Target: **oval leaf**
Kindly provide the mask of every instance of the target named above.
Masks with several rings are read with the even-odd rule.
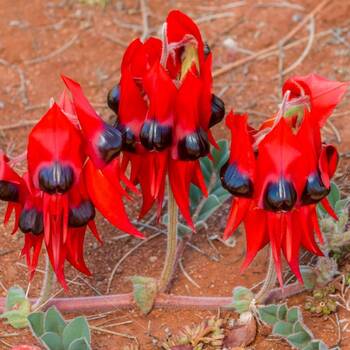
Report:
[[[62,337],[63,339],[63,345],[65,350],[69,350],[68,349],[70,345],[73,341],[84,337],[89,344],[91,342],[90,335],[90,331],[88,325],[88,323],[85,317],[77,317],[67,324],[63,331]]]

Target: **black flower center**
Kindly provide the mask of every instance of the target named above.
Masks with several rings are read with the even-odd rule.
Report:
[[[72,227],[81,227],[87,225],[89,221],[94,219],[95,215],[95,209],[91,202],[87,200],[82,202],[79,206],[74,208],[70,208],[69,215],[69,226]]]
[[[219,123],[224,119],[225,113],[225,106],[224,102],[220,98],[213,94],[212,93],[211,106],[211,116],[209,122],[209,126],[210,128]]]
[[[101,134],[99,135],[98,144],[97,146],[103,160],[107,163],[111,162],[115,158],[118,156],[122,148],[122,136],[120,131],[107,124],[106,124]]]
[[[161,151],[170,146],[172,142],[172,130],[171,126],[159,124],[156,120],[149,120],[144,123],[141,129],[140,136],[140,140],[143,146],[149,150]]]
[[[318,202],[328,195],[330,191],[330,188],[326,188],[322,182],[322,181],[318,172],[309,175],[302,194],[302,198],[301,199],[303,204],[314,204]]]
[[[119,85],[115,85],[109,92],[107,96],[107,103],[110,109],[116,113],[117,114],[118,114],[120,98],[120,89]]]
[[[251,198],[253,194],[253,183],[251,179],[247,175],[242,173],[238,168],[236,163],[229,164],[228,161],[221,169],[220,176],[223,187],[235,196],[240,197]]]
[[[203,129],[199,128],[198,130],[188,135],[181,139],[178,144],[178,152],[180,160],[195,160],[201,157],[205,156],[209,153],[210,147],[207,135]]]
[[[4,180],[0,180],[0,199],[6,201],[14,202],[18,202],[19,200],[19,189],[17,185],[11,182]]]
[[[73,169],[69,166],[65,166],[57,162],[52,165],[47,167],[42,168],[39,173],[39,185],[41,190],[50,194],[59,193],[64,193],[68,191],[73,184],[74,180],[74,174]]]
[[[23,209],[20,216],[19,222],[19,226],[20,230],[24,233],[31,233],[35,235],[37,235],[42,234],[44,229],[43,224],[43,214],[34,208],[30,208],[32,209]]]
[[[282,178],[277,182],[270,182],[267,186],[264,195],[264,209],[276,212],[283,211],[290,211],[296,203],[297,197],[296,191],[294,187],[290,182],[286,180]]]

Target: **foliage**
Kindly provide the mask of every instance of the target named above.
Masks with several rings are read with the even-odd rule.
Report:
[[[298,307],[294,307],[288,308],[286,304],[277,305],[275,304],[264,306],[259,306],[257,309],[259,317],[264,323],[272,327],[272,335],[280,337],[288,342],[294,349],[311,350],[328,350],[327,346],[322,341],[314,339],[313,335],[303,322],[301,311]]]
[[[250,307],[252,302],[254,298],[254,295],[250,289],[240,286],[234,288],[233,293],[233,298],[232,305],[229,305],[234,308],[237,313],[242,314],[250,310]]]
[[[75,318],[69,322],[65,321],[60,313],[55,307],[51,307],[45,312],[36,312],[32,313],[27,317],[33,334],[48,350],[91,350],[91,338],[88,323],[85,317],[79,317]]]
[[[5,308],[5,312],[0,315],[0,318],[7,319],[7,323],[11,325],[12,327],[17,328],[24,328],[28,326],[27,316],[29,315],[31,306],[29,301],[26,296],[22,288],[15,286],[9,289],[6,299]]]
[[[132,276],[131,280],[133,284],[133,293],[134,299],[137,305],[144,314],[148,314],[152,309],[157,292],[157,281],[153,278],[141,276]]]
[[[332,296],[336,291],[334,285],[330,285],[323,288],[319,288],[315,289],[312,293],[312,297],[308,297],[308,298],[304,306],[305,310],[307,310],[312,313],[318,316],[328,315],[332,313],[336,312],[337,306],[336,302]]]
[[[222,187],[220,177],[220,169],[227,161],[229,154],[229,146],[227,140],[219,140],[218,143],[220,149],[213,148],[212,153],[213,161],[206,157],[202,157],[200,160],[202,172],[208,189],[208,197],[204,197],[199,188],[194,185],[191,186],[190,191],[190,210],[194,221],[194,225],[197,231],[202,228],[206,228],[206,223],[209,218],[224,204],[227,199],[231,197],[230,193]],[[180,238],[185,235],[191,233],[192,231],[188,226],[182,223],[178,223],[178,234]],[[168,224],[168,216],[166,213],[163,217],[163,223]]]
[[[340,191],[338,187],[335,183],[332,183],[331,190],[330,194],[328,195],[328,199],[331,205],[334,209],[338,217],[338,221],[336,221],[328,215],[320,203],[318,207],[318,213],[321,231],[322,231],[326,239],[328,248],[329,248],[331,254],[337,259],[341,257],[343,251],[345,246],[350,246],[350,230],[348,226],[349,218],[349,205],[350,203],[349,198],[342,199],[340,195]]]
[[[189,349],[194,350],[205,350],[203,349],[219,350],[223,348],[224,332],[222,319],[212,318],[208,320],[205,320],[198,325],[188,326],[183,329],[178,335],[169,337],[162,345],[162,349],[167,350],[171,350],[181,346],[188,346]]]

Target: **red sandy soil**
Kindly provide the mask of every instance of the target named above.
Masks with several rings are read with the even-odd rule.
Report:
[[[112,1],[105,8],[83,4],[77,1],[41,0],[0,0],[0,58],[8,63],[0,61],[0,125],[5,126],[39,118],[44,113],[50,97],[58,97],[63,88],[59,75],[63,73],[79,81],[99,112],[108,120],[111,113],[105,106],[106,93],[119,79],[119,64],[126,45],[134,38],[140,35],[142,20],[138,1]],[[247,56],[276,43],[302,20],[320,1],[314,0],[286,2],[247,0],[242,6],[230,9],[224,7],[230,1],[169,1],[149,0],[150,28],[157,30],[171,8],[178,8],[199,20],[202,33],[211,46],[214,56],[214,71],[225,64]],[[267,252],[260,253],[246,273],[240,275],[239,268],[245,253],[244,237],[241,231],[236,233],[237,245],[231,249],[214,240],[215,250],[208,242],[206,235],[222,234],[229,206],[225,205],[209,222],[208,229],[197,234],[193,241],[208,257],[189,248],[185,252],[183,263],[187,272],[200,287],[194,286],[179,272],[171,293],[190,295],[229,296],[236,285],[252,286],[264,279],[267,262]],[[251,123],[256,124],[275,110],[279,100],[278,53],[261,60],[253,60],[215,79],[214,91],[224,97],[228,109],[250,112]],[[333,0],[315,17],[315,33],[331,29],[345,28],[340,40],[333,34],[315,38],[311,49],[304,61],[288,74],[306,74],[314,71],[333,79],[350,80],[350,66],[349,1]],[[95,327],[129,320],[133,323],[107,328],[111,331],[136,335],[141,349],[156,349],[155,340],[162,339],[170,332],[175,333],[183,326],[217,313],[192,310],[156,310],[143,317],[137,310],[117,311],[91,322]],[[89,236],[86,243],[86,259],[94,275],[90,278],[80,276],[72,286],[68,295],[94,295],[105,292],[111,271],[122,256],[139,242],[133,238],[113,239],[122,234],[100,218],[98,224],[104,240],[102,248]],[[129,292],[131,287],[128,277],[134,275],[159,277],[165,252],[165,237],[160,236],[135,251],[122,265],[113,281],[111,293]],[[19,253],[24,240],[21,233],[11,237],[9,228],[1,228],[0,243],[0,281],[6,289],[15,284],[27,289],[26,269],[20,264]],[[347,191],[349,138],[350,130],[347,126],[349,99],[348,94],[332,121],[341,136],[340,151],[344,154],[339,169],[342,188]],[[24,150],[29,127],[22,126],[0,132],[0,146],[14,156]],[[304,311],[305,322],[315,334],[330,346],[337,342],[337,329],[329,318],[316,318]],[[121,337],[93,331],[93,350],[118,350],[134,341]],[[2,334],[15,332],[11,328],[1,323],[0,349],[7,349],[5,342],[12,345],[34,342],[28,331],[18,331],[16,336],[1,339]],[[289,349],[284,342],[268,337],[266,330],[262,330],[251,349]],[[284,52],[284,68],[288,67],[300,57],[306,45],[305,41]],[[30,296],[38,295],[42,274],[38,271],[30,290]],[[303,294],[288,301],[289,305],[302,305],[307,295]],[[227,129],[222,125],[215,128],[217,138],[228,137]],[[350,349],[347,332],[342,333],[341,349]],[[215,13],[231,13],[230,17],[208,20],[208,16]],[[328,141],[338,142],[329,126],[324,135]],[[308,30],[305,26],[292,40],[308,37]],[[74,279],[78,273],[67,266],[67,279]],[[229,38],[238,48],[225,48],[224,40]],[[131,215],[136,217],[135,202],[129,205]],[[346,320],[350,315],[342,311],[338,317]],[[155,232],[146,229],[145,233],[148,237]],[[208,258],[214,255],[219,257],[219,262]],[[6,296],[5,291],[0,287],[0,296]],[[125,23],[131,23],[135,26],[127,29]],[[70,43],[67,49],[59,49]],[[118,40],[119,44],[106,37]],[[47,57],[57,50],[53,57]]]

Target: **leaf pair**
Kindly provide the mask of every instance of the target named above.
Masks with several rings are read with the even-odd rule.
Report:
[[[27,317],[33,334],[48,350],[91,350],[91,339],[89,327],[85,317],[78,317],[68,322],[65,321],[56,307],[51,307],[45,312],[36,312],[32,313]]]

